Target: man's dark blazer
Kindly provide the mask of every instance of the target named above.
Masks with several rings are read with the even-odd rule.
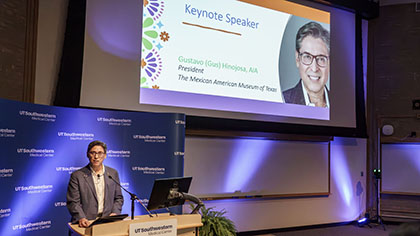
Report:
[[[67,207],[72,217],[71,222],[74,223],[78,222],[82,218],[86,218],[89,220],[95,219],[98,214],[98,205],[97,196],[94,183],[93,182],[92,173],[89,165],[88,165],[72,173],[69,181],[67,193]],[[110,176],[119,183],[119,179],[118,172],[111,167],[105,166],[104,180],[105,182],[105,195],[103,212],[103,216],[107,216],[113,213],[120,214],[123,203],[123,198],[120,187],[111,179],[108,177]]]
[[[285,103],[290,103],[295,104],[306,105],[306,104],[303,92],[302,83],[300,79],[298,83],[295,87],[294,87],[283,92],[283,96]],[[326,90],[327,94],[329,91],[327,88]]]
[[[298,83],[295,87],[294,87],[287,90],[283,92],[284,101],[287,103],[291,103],[296,104],[306,105],[303,92],[301,79]]]

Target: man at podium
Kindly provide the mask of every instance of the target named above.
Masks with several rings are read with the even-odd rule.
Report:
[[[107,148],[106,144],[100,141],[93,141],[88,145],[87,154],[89,161],[88,165],[72,173],[69,182],[67,192],[67,207],[72,218],[71,223],[77,223],[81,227],[88,227],[89,223],[88,220],[92,220],[98,217],[116,215],[121,213],[123,202],[123,198],[120,187],[115,183],[119,181],[119,176],[116,170],[103,164],[104,159],[106,159],[106,154]]]

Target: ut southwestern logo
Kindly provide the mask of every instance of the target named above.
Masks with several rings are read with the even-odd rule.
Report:
[[[175,151],[174,154],[176,156],[184,156],[184,152]]]
[[[47,229],[51,227],[52,221],[50,220],[45,220],[47,221],[32,222],[25,224],[14,225],[12,228],[14,230],[20,230],[24,229],[26,231],[34,231],[38,230]]]
[[[16,186],[15,189],[16,192],[26,192],[29,194],[47,193],[48,193],[52,192],[53,186],[54,185],[31,185],[29,186]]]
[[[55,202],[54,205],[56,207],[63,207],[67,205],[66,202]]]
[[[127,189],[129,189],[130,184],[128,183],[130,182],[120,182],[121,186],[122,186]]]
[[[32,120],[41,121],[51,122],[55,122],[57,117],[55,114],[43,113],[34,112],[22,110],[20,112],[19,110],[19,115],[23,116],[27,116],[31,118]]]
[[[11,208],[7,208],[5,209],[0,209],[0,218],[4,218],[10,216],[12,211]]]
[[[129,150],[108,150],[107,153],[107,157],[130,157],[131,153],[131,151]]]
[[[133,135],[133,139],[142,140],[144,140],[144,142],[157,142],[162,143],[166,142],[166,136],[160,135],[146,135],[136,134],[138,135]]]
[[[132,121],[131,119],[127,119],[121,118],[123,119],[117,118],[99,117],[97,117],[97,121],[100,122],[105,122],[109,124],[109,125],[116,126],[131,126]]]
[[[144,233],[148,233],[149,235],[162,234],[167,234],[172,232],[172,229],[175,227],[172,225],[164,225],[160,226],[152,226],[145,228],[138,228],[134,229],[134,232],[137,234]],[[157,231],[158,232],[153,232],[153,231]]]
[[[142,171],[144,175],[145,174],[154,174],[161,175],[165,174],[166,169],[163,167],[146,167],[132,166],[132,171]]]
[[[70,174],[79,169],[83,167],[76,167],[72,166],[70,167],[56,167],[56,171],[59,172],[68,172]]]
[[[9,169],[3,168],[4,169],[0,169],[0,178],[12,177],[13,175],[14,170],[13,169]]]
[[[0,129],[0,137],[9,138],[14,138],[16,133],[16,130],[15,129],[1,128]]]
[[[53,157],[55,152],[54,149],[45,149],[27,148],[18,148],[17,151],[18,154],[27,154],[31,157]]]
[[[59,132],[56,134],[60,137],[63,137],[68,138],[72,141],[83,140],[93,140],[94,136],[94,134],[92,133],[87,133],[65,132]]]

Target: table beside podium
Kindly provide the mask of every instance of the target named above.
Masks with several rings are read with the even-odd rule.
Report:
[[[201,219],[201,215],[199,214],[168,215],[170,214],[162,214],[154,215],[154,218],[147,215],[135,216],[132,221],[129,216],[123,220],[109,223],[99,224],[93,226],[88,228],[82,228],[75,224],[68,224],[69,228],[72,232],[72,235],[91,236],[104,236],[108,235],[117,236],[129,236],[129,229],[131,224],[156,221],[162,220],[177,219],[177,235],[186,236],[195,236],[199,235],[198,228],[202,226]]]

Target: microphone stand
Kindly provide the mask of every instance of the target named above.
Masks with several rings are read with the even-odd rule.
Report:
[[[112,180],[122,189],[130,195],[131,203],[131,220],[135,219],[134,218],[134,208],[135,210],[134,201],[136,200],[140,203],[147,212],[150,217],[154,217],[153,216],[150,212],[144,205],[141,201],[135,194],[130,192],[122,186],[121,185],[120,183],[113,178],[112,177],[112,176],[108,174],[108,177]]]

